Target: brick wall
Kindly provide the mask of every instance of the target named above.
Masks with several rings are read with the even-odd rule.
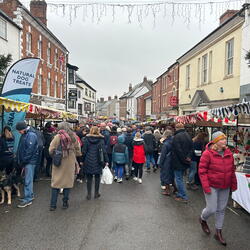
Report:
[[[119,118],[123,118],[126,119],[127,115],[127,100],[128,99],[124,98],[119,100],[120,104],[119,108],[120,110],[119,114]]]
[[[157,79],[157,81],[153,84],[152,95],[152,114],[156,115],[157,117],[160,116],[161,112],[161,95],[162,81],[161,79]]]

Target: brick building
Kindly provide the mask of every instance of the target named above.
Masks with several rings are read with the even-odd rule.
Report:
[[[156,116],[154,117],[157,119],[162,119],[176,115],[178,115],[178,90],[179,82],[178,84],[179,74],[179,67],[177,62],[176,62],[167,69],[163,74],[158,77],[156,82],[153,84],[152,99],[152,114]]]
[[[152,90],[151,90],[146,93],[138,97],[137,98],[137,120],[140,121],[145,121],[151,119],[152,111]]]
[[[68,51],[62,43],[47,27],[47,19],[46,15],[47,7],[45,0],[31,0],[30,5],[30,11],[22,4],[17,0],[3,0],[3,3],[0,3],[0,9],[4,12],[16,23],[22,28],[21,37],[21,58],[32,57],[37,57],[41,59],[32,91],[31,101],[30,102],[44,106],[48,106],[63,110],[65,109],[66,70],[66,65],[68,58]]]

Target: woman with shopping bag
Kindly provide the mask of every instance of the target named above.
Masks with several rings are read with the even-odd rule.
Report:
[[[104,167],[107,166],[109,161],[104,142],[104,136],[101,135],[98,127],[97,126],[93,126],[90,131],[90,132],[86,137],[83,144],[83,171],[86,175],[87,179],[87,200],[91,199],[92,184],[93,174],[95,177],[95,193],[94,198],[99,198],[100,196],[99,190],[100,182],[100,178]]]

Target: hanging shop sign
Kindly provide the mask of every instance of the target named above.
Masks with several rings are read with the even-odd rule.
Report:
[[[68,95],[68,99],[71,100],[77,100],[77,89],[70,89]]]
[[[177,106],[178,102],[178,100],[177,96],[171,96],[170,99],[170,105],[173,106]]]
[[[84,111],[91,111],[91,103],[89,103],[85,102],[84,105]]]

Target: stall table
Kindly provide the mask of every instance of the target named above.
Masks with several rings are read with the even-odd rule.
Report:
[[[232,199],[235,201],[243,208],[249,213],[250,213],[250,194],[249,181],[250,178],[246,177],[246,174],[238,172],[236,172],[236,176],[237,180],[238,189],[232,193]]]

